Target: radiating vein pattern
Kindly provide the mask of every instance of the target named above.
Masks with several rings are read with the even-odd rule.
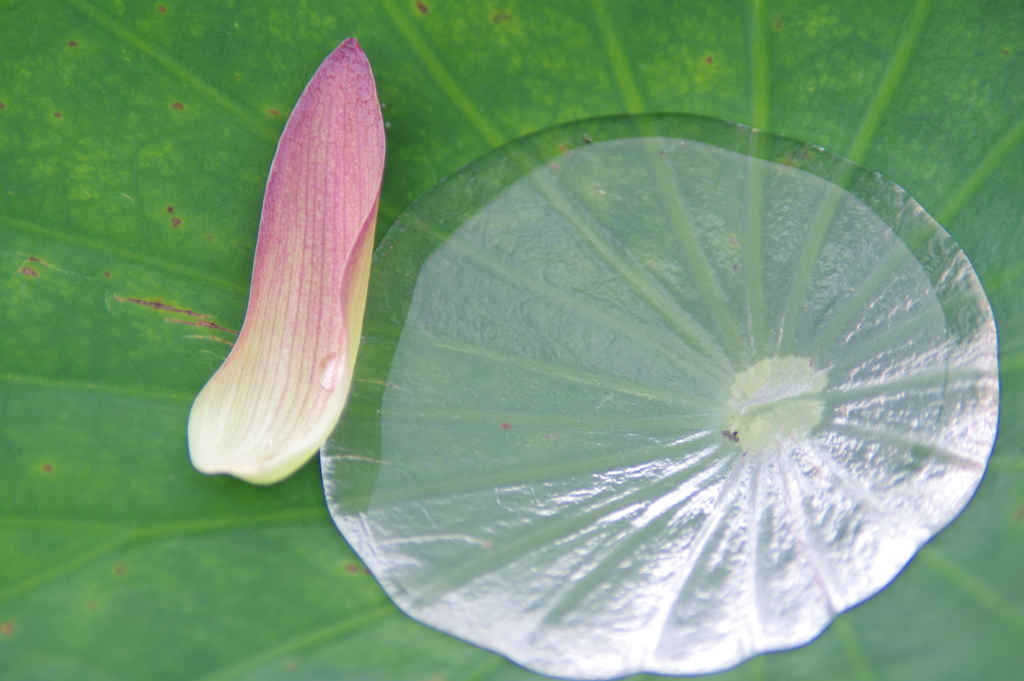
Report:
[[[927,540],[960,512],[981,479],[994,438],[998,400],[995,329],[990,308],[971,266],[946,233],[902,190],[821,150],[803,167],[791,144],[737,127],[730,148],[686,137],[642,134],[669,124],[654,117],[620,136],[557,131],[511,144],[505,157],[488,156],[415,204],[379,248],[373,277],[385,278],[367,325],[402,323],[387,376],[366,376],[357,386],[384,386],[353,395],[353,408],[380,415],[369,442],[345,434],[364,425],[344,422],[323,453],[325,485],[335,521],[402,609],[434,626],[504,654],[535,671],[561,677],[612,678],[641,671],[683,675],[719,671],[759,652],[797,646],[817,636],[835,616],[883,588]],[[848,190],[804,168],[834,167]],[[575,137],[582,142],[568,150],[542,142]],[[477,202],[465,198],[491,183],[499,185]],[[703,118],[694,128],[723,131]]]

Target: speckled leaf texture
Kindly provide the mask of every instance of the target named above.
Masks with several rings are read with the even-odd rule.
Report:
[[[344,37],[356,36],[372,63],[382,103],[389,148],[377,235],[415,198],[453,170],[503,142],[552,125],[601,114],[678,111],[723,118],[823,146],[884,174],[918,199],[962,246],[986,288],[999,324],[1002,416],[997,446],[976,497],[962,516],[925,548],[887,590],[841,617],[817,641],[797,650],[759,657],[711,679],[1014,679],[1024,664],[1024,435],[1019,416],[1024,398],[1024,264],[1024,6],[1014,0],[728,1],[441,0],[153,2],[98,0],[0,0],[0,669],[2,679],[359,679],[500,681],[538,678],[503,659],[416,624],[392,606],[330,523],[315,461],[281,485],[265,489],[198,474],[188,463],[184,429],[190,402],[227,353],[242,320],[266,174],[288,112],[319,63]]]

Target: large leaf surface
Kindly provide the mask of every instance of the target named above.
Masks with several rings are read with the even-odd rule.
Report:
[[[417,625],[392,607],[329,522],[316,465],[268,490],[199,475],[188,464],[183,430],[191,399],[224,356],[242,319],[263,185],[282,123],[306,81],[329,50],[350,34],[359,38],[375,69],[390,138],[379,233],[414,198],[453,169],[506,140],[571,119],[622,112],[685,111],[733,120],[824,146],[887,175],[921,201],[961,244],[988,290],[1000,328],[1003,421],[988,475],[965,514],[921,553],[889,589],[840,619],[818,640],[802,649],[754,659],[721,679],[1012,678],[1024,661],[1024,588],[1018,574],[1024,559],[1024,432],[1018,420],[1024,387],[1024,302],[1018,294],[1024,210],[1024,9],[1016,2],[635,2],[327,2],[39,2],[0,2],[0,547],[0,677],[14,679],[244,678],[519,679],[536,677],[493,655]]]

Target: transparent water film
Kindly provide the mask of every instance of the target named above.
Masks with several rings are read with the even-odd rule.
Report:
[[[413,205],[378,248],[353,406],[323,453],[326,489],[336,523],[399,607],[429,625],[494,650],[535,671],[560,677],[611,678],[638,671],[679,674],[719,671],[757,653],[806,644],[842,612],[877,592],[967,503],[983,474],[995,436],[998,400],[995,327],[989,305],[971,265],[949,236],[901,188],[820,149],[705,118],[657,117],[590,121],[542,133],[485,156]]]

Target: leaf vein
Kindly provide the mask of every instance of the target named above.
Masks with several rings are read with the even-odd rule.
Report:
[[[180,63],[132,31],[121,22],[94,7],[85,0],[62,0],[90,20],[117,38],[153,59],[187,86],[191,86],[241,121],[250,131],[263,140],[276,144],[280,135],[277,129],[261,120],[254,114],[228,97],[193,73]]]

